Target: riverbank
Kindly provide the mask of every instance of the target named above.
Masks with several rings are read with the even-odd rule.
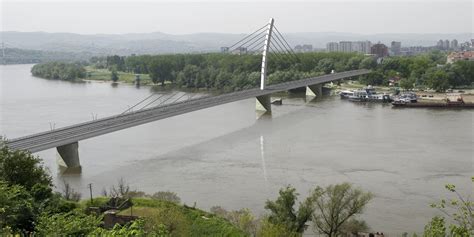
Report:
[[[447,96],[451,93],[458,94],[462,96],[464,103],[474,103],[474,89],[455,89],[448,92],[421,91],[413,91],[417,96],[418,102],[423,103],[446,103]],[[335,90],[335,92],[345,90],[353,90],[362,89],[367,86],[362,84],[356,81],[349,81],[340,85],[334,85],[331,89]],[[380,86],[372,86],[378,93],[388,93],[390,94],[395,93],[396,87]]]

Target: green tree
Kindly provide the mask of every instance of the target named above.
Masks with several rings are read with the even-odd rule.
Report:
[[[449,81],[447,73],[444,70],[440,69],[430,69],[423,75],[423,79],[428,87],[440,92],[444,92],[445,90],[449,88]]]
[[[373,71],[369,73],[360,77],[359,81],[363,84],[368,85],[382,85],[387,83],[387,81],[383,78],[385,78],[383,73],[380,71]]]
[[[410,90],[414,88],[414,85],[415,81],[411,78],[404,78],[399,81],[399,83],[400,87],[406,90]]]
[[[363,59],[360,64],[360,68],[363,69],[372,69],[376,67],[377,66],[377,62],[376,62],[375,58],[371,57],[367,57]]]
[[[37,157],[33,156],[30,152],[22,151],[15,150],[15,151],[8,149],[8,147],[0,144],[0,180],[4,180],[6,182],[11,185],[19,185],[24,187],[27,191],[31,191],[35,185],[43,185],[52,187],[51,178],[49,174],[42,165],[41,160]]]
[[[449,217],[452,223],[449,227],[450,234],[453,236],[458,236],[462,237],[467,236],[474,236],[474,201],[473,201],[466,197],[464,197],[456,190],[456,186],[452,184],[447,184],[445,187],[447,190],[455,195],[455,197],[449,200],[443,199],[438,203],[431,204],[431,207],[439,209],[442,212],[448,217]],[[474,177],[470,177],[473,184],[474,184]],[[474,185],[470,186],[474,188]]]
[[[39,219],[35,229],[36,233],[40,236],[84,236],[89,234],[94,231],[98,228],[102,221],[102,217],[98,217],[90,215],[87,215],[79,211],[72,212],[49,215],[47,214],[42,215]]]
[[[153,83],[160,83],[163,87],[166,80],[171,81],[173,80],[172,76],[173,68],[172,59],[167,57],[162,58],[157,57],[152,59],[151,60],[148,65],[148,69],[151,80],[152,79]]]
[[[437,217],[433,217],[429,224],[426,225],[424,229],[423,237],[445,237],[446,235],[446,230],[444,218],[436,216]]]
[[[33,199],[29,193],[22,186],[18,185],[8,185],[5,181],[0,181],[0,230],[6,228],[11,228],[15,232],[32,231],[33,229],[35,216],[34,213],[34,208]]]
[[[159,200],[167,201],[172,202],[178,204],[182,201],[181,200],[178,195],[174,192],[168,191],[161,191],[154,193],[151,197],[151,198]]]
[[[321,60],[320,60],[317,65],[318,70],[323,72],[327,74],[331,72],[334,68],[334,60],[330,58],[325,58]]]
[[[268,200],[265,205],[265,209],[270,211],[268,218],[269,222],[275,225],[282,225],[290,231],[298,233],[303,233],[307,227],[306,222],[311,220],[311,215],[313,211],[311,200],[312,199],[308,198],[304,202],[300,202],[297,212],[294,208],[297,199],[298,193],[296,193],[296,189],[290,186],[285,187],[287,188],[280,189],[279,196],[276,201],[272,201]]]
[[[358,214],[361,214],[368,202],[372,199],[373,195],[371,193],[365,192],[357,188],[353,188],[351,184],[346,183],[335,185],[331,185],[325,188],[317,187],[312,193],[311,197],[315,210],[312,218],[316,232],[331,237],[340,235],[344,224],[351,218]]]
[[[261,223],[256,236],[259,237],[296,237],[301,236],[301,233],[299,233],[289,230],[282,224],[276,224],[271,222],[266,218],[264,218]]]
[[[119,79],[119,77],[117,71],[115,67],[112,67],[111,72],[111,79],[113,82],[117,82]]]
[[[342,225],[341,230],[342,233],[351,234],[356,235],[361,232],[368,232],[370,228],[364,220],[359,220],[352,218],[351,218]]]

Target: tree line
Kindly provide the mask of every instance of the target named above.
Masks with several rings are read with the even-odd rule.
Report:
[[[389,79],[399,78],[398,86],[407,89],[424,89],[429,88],[439,91],[444,91],[450,88],[457,88],[472,87],[474,83],[474,61],[458,61],[452,64],[446,64],[446,52],[434,51],[423,55],[389,57],[378,60],[370,56],[354,53],[333,52],[329,53],[316,52],[308,53],[300,53],[295,56],[279,54],[271,54],[268,63],[268,69],[267,84],[272,84],[312,77],[330,73],[365,68],[373,71],[369,74],[358,77],[360,83],[368,85],[389,85]],[[261,65],[261,55],[244,54],[240,55],[213,53],[199,54],[146,55],[94,57],[90,59],[89,64],[98,69],[107,69],[112,72],[111,79],[118,80],[117,72],[123,72],[149,75],[153,83],[163,85],[167,82],[182,88],[205,89],[212,89],[227,92],[253,88],[259,86]],[[69,80],[84,77],[85,73],[81,64],[71,64],[54,62],[35,65],[32,70],[33,75],[46,78]]]
[[[71,81],[76,79],[85,78],[86,74],[86,71],[82,65],[78,63],[53,62],[52,62],[43,63],[34,65],[31,70],[32,75],[38,77],[50,79],[67,80]]]
[[[474,61],[457,61],[451,64],[446,64],[446,53],[438,51],[415,56],[401,56],[384,58],[380,64],[372,65],[368,68],[374,70],[369,74],[361,77],[360,81],[365,84],[369,85],[388,85],[391,78],[400,77],[399,86],[405,89],[415,89],[413,88],[424,89],[428,88],[443,92],[450,88],[474,87]]]
[[[91,59],[92,65],[97,68],[107,68],[111,71],[115,70],[132,73],[149,74],[154,83],[164,85],[165,82],[170,82],[180,87],[214,89],[226,91],[233,91],[251,88],[259,85],[261,65],[261,55],[254,55],[250,54],[240,55],[210,53],[206,54],[184,54],[160,55],[120,56],[96,57]],[[268,64],[268,83],[270,84],[316,76],[334,71],[342,71],[358,69],[362,66],[374,64],[375,60],[366,56],[354,53],[337,53],[314,53],[298,54],[297,58],[293,56],[272,54]]]

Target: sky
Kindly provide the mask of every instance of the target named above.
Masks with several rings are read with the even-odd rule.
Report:
[[[380,0],[376,1],[346,0],[282,1],[257,0],[251,1],[188,1],[181,0],[169,1],[152,1],[82,0],[47,1],[1,0],[1,31],[22,31],[67,32],[85,34],[98,34],[103,33],[112,34],[162,32],[172,34],[186,34],[202,32],[248,33],[267,23],[270,17],[275,18],[275,23],[281,31],[290,32],[347,32],[364,34],[395,33],[474,33],[473,19],[474,0],[415,0]]]

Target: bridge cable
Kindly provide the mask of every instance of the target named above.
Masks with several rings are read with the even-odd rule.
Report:
[[[285,47],[283,43],[279,38],[277,34],[274,35],[277,37],[273,38],[277,40],[273,41],[277,44],[278,48],[279,48],[283,51],[287,53],[289,55],[294,59],[298,60],[298,58],[296,56],[292,55],[290,51]],[[283,48],[282,46],[283,44]]]
[[[235,49],[229,48],[229,51],[235,50],[239,48],[241,48],[248,44],[250,42],[256,38],[258,38],[254,41],[252,43],[252,44],[256,42],[255,41],[257,41],[261,38],[265,36],[264,31],[261,32],[255,35],[251,38],[245,42],[239,45],[241,46],[237,47],[233,48]]]
[[[261,39],[259,43],[255,45],[249,50],[247,51],[251,51],[255,49],[259,49],[257,50],[263,49],[264,45],[263,44],[265,41],[265,39],[262,40]]]
[[[273,52],[279,56],[280,56],[286,60],[293,61],[293,58],[286,53],[281,51],[274,45],[270,45],[270,48],[272,51]]]
[[[167,94],[163,94],[163,95],[158,98],[157,98],[144,106],[143,107],[139,109],[139,111],[144,109],[155,102],[159,99],[166,95]],[[174,96],[174,94],[172,95],[164,100],[165,101],[160,102],[160,104],[158,106],[162,104],[163,102],[168,100],[170,98]]]
[[[164,104],[164,103],[175,96],[176,95],[180,93],[179,91],[174,93],[173,94],[163,101],[161,102],[156,106],[154,107],[157,107],[161,105],[167,105],[170,103]]]
[[[254,46],[255,43],[263,41],[262,40],[262,38],[264,43],[265,35],[266,34],[262,35],[258,38],[252,42],[252,43],[245,47],[249,48],[253,46]],[[249,51],[248,49],[247,51]]]
[[[287,59],[281,56],[276,52],[275,51],[271,51],[270,54],[271,55],[272,55],[275,60],[276,58],[278,62],[279,61],[283,63],[286,61],[287,61]]]
[[[283,62],[287,61],[287,57],[285,57],[279,54],[282,54],[276,50],[270,45],[270,51],[271,49],[270,53],[276,57],[277,59],[278,57],[278,60]]]
[[[152,93],[144,99],[140,101],[134,105],[123,112],[122,111],[121,115],[131,110],[135,107],[147,100],[151,97],[157,94],[154,93]]]
[[[260,31],[269,25],[267,24],[269,23],[266,24],[254,32],[240,40],[228,48],[230,49],[234,47],[236,45],[248,38],[252,35]]]
[[[280,46],[278,46],[278,42],[276,41],[275,40],[276,44],[275,45],[272,41],[271,44],[272,45],[270,45],[273,50],[278,52],[280,55],[284,56],[287,60],[292,61],[294,61],[294,58],[289,55],[289,53],[288,53],[283,50],[282,50]],[[279,47],[280,49],[280,50],[278,49]]]
[[[277,33],[286,44],[292,53],[296,54],[292,48],[281,33],[275,25],[274,27]]]
[[[294,54],[299,60],[299,56],[298,58],[296,54],[293,50],[292,47],[291,47],[283,36],[277,28],[275,25],[274,27],[278,35],[280,35],[283,40],[289,48],[292,54]]]
[[[183,95],[182,95],[173,101],[174,102],[168,103],[171,104],[178,102],[178,100],[185,96],[186,94],[187,93],[183,93]],[[183,102],[187,101],[186,99],[185,101],[181,101]]]

